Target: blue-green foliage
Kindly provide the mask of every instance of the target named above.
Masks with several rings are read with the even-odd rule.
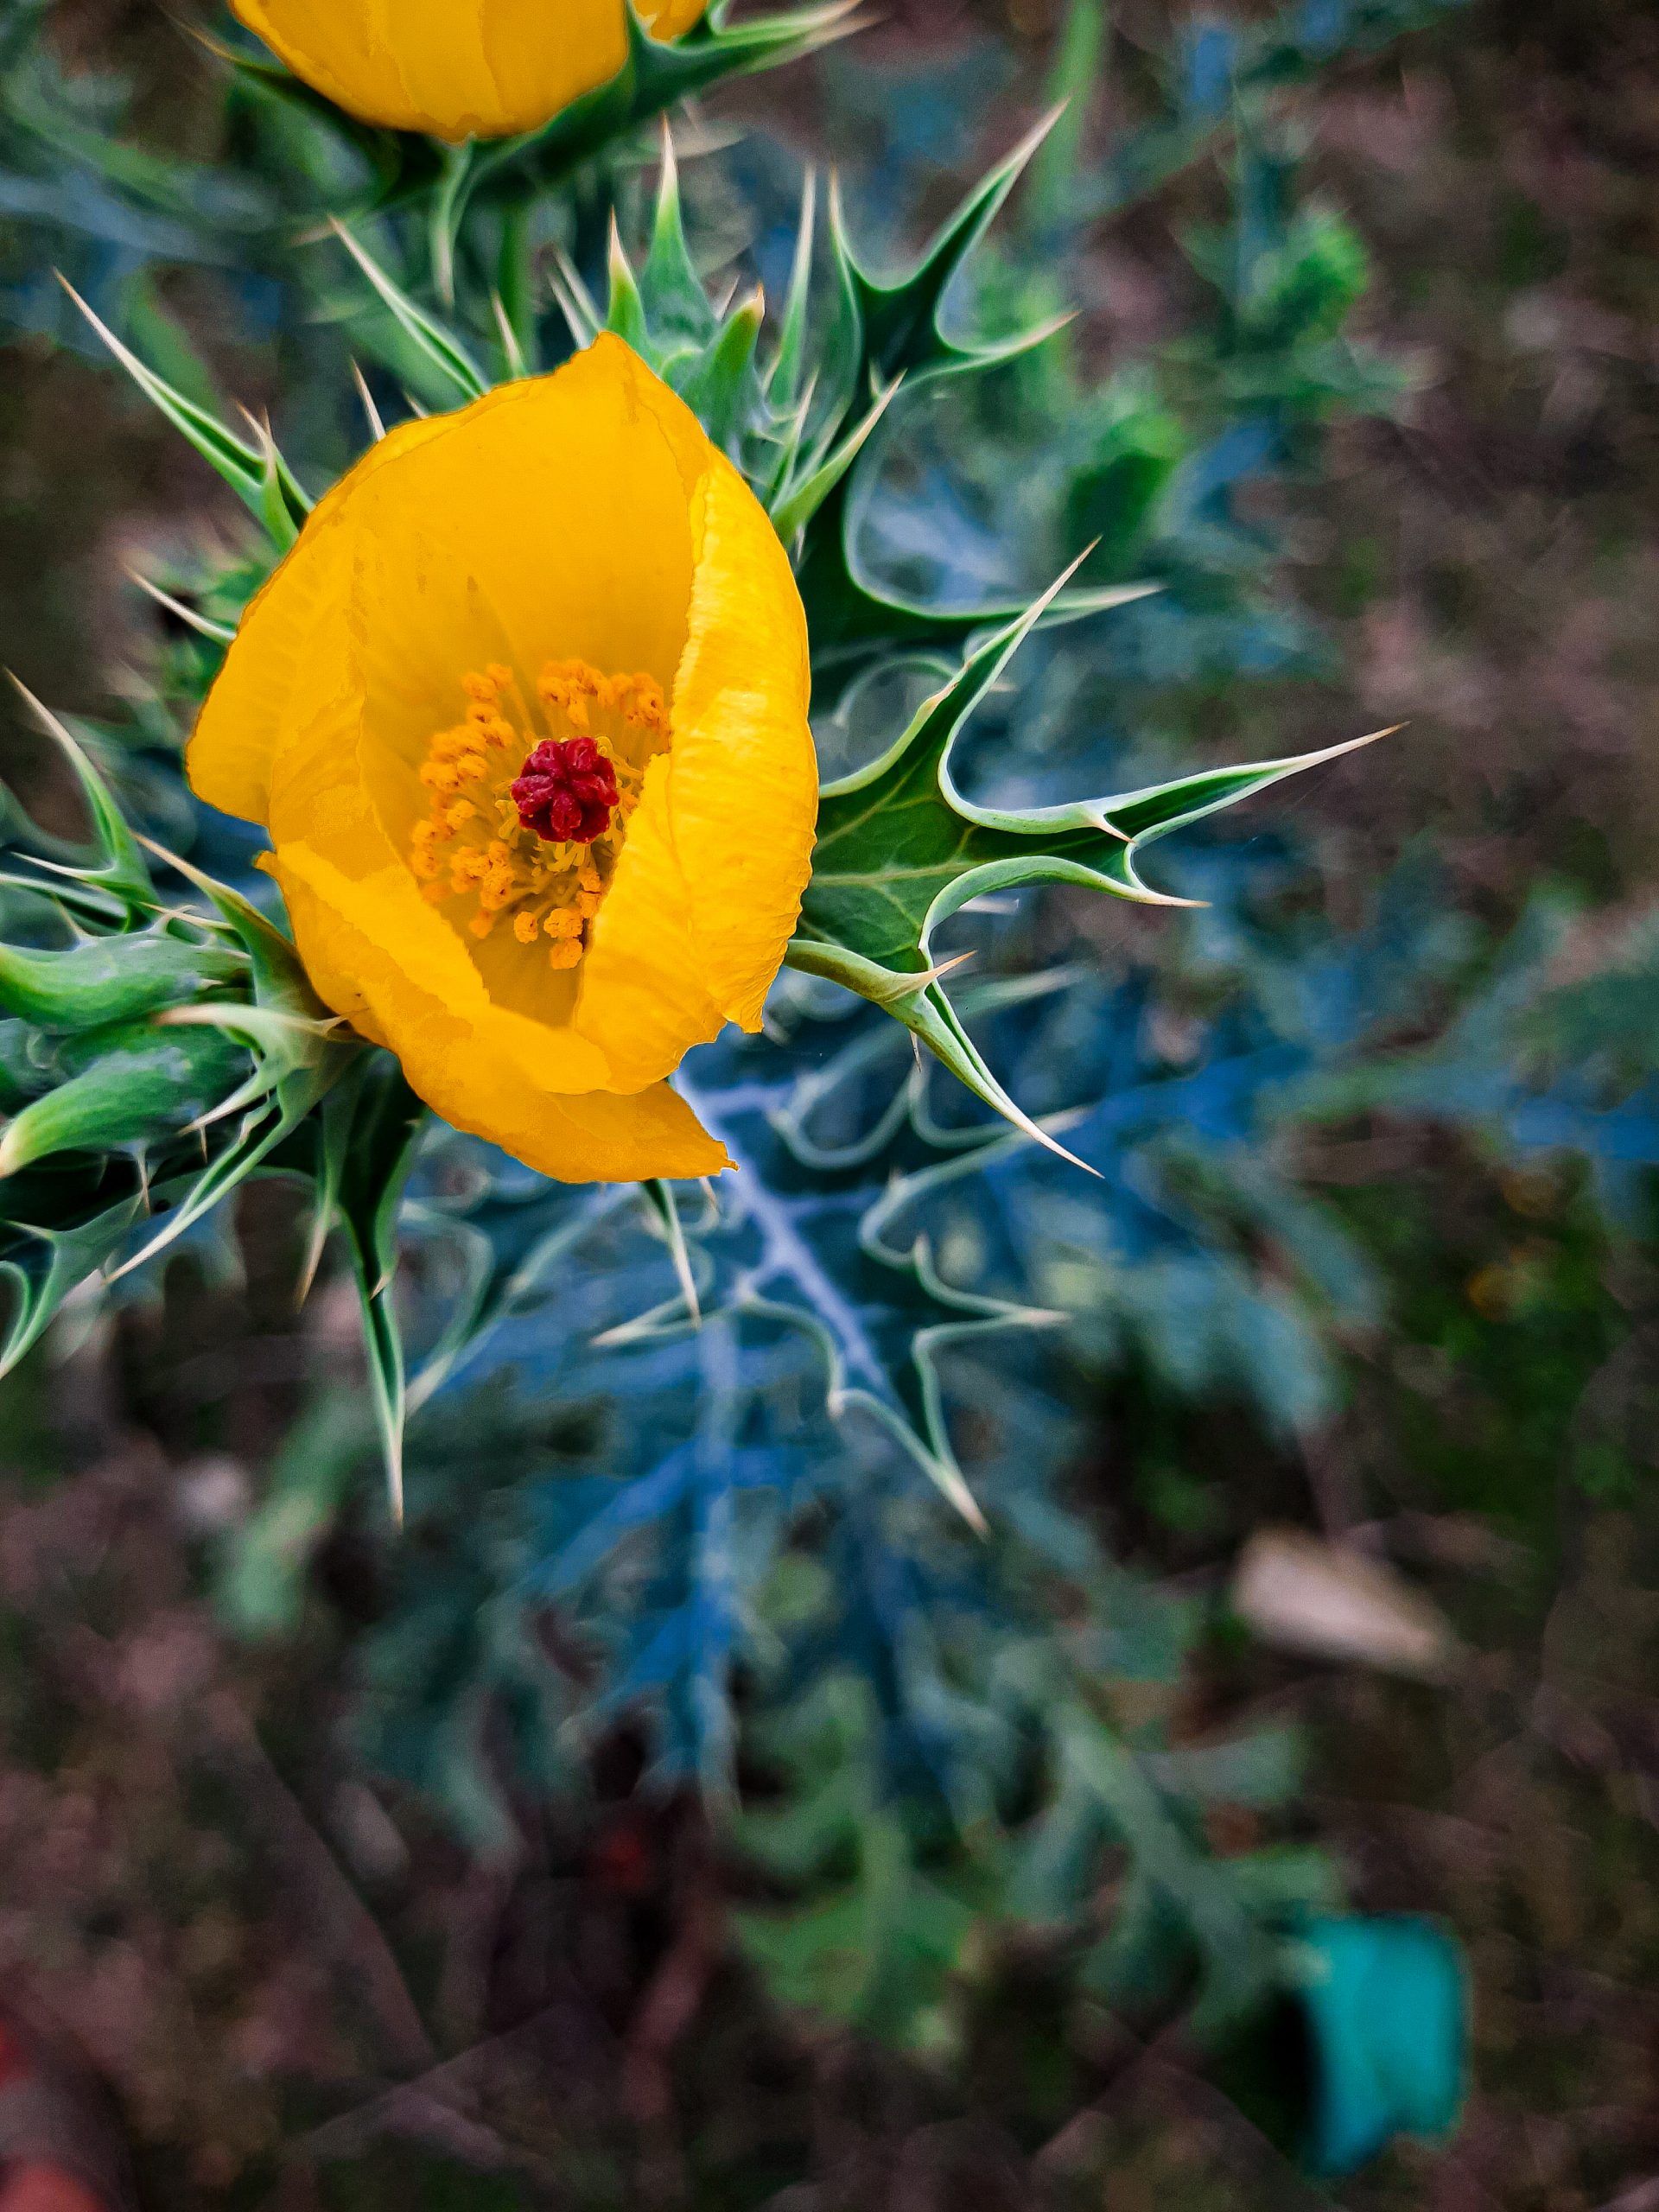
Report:
[[[1245,23],[1211,14],[1197,14],[1184,24],[1162,72],[1165,111],[1141,132],[1130,135],[1076,185],[1071,204],[1082,214],[1116,213],[1197,160],[1214,136],[1272,94],[1306,83],[1347,56],[1376,51],[1408,34],[1434,26],[1464,0],[1293,0],[1257,22]]]
[[[1299,1855],[1211,1866],[1199,1843],[1203,1785],[1149,1738],[1127,1751],[1110,1686],[1178,1678],[1189,1624],[1110,1566],[1069,1487],[1090,1381],[1134,1358],[1179,1395],[1236,1397],[1285,1433],[1317,1425],[1336,1399],[1331,1327],[1374,1318],[1381,1295],[1363,1255],[1294,1179],[1296,1090],[1416,1018],[1467,948],[1404,878],[1363,932],[1317,955],[1272,917],[1301,868],[1292,846],[1217,838],[1188,854],[1180,882],[1213,905],[1142,959],[1040,969],[1043,917],[991,912],[969,918],[983,977],[957,1004],[1023,1104],[1099,1173],[1089,1181],[910,1062],[908,1039],[885,1018],[802,978],[779,986],[765,1039],[709,1046],[687,1065],[686,1090],[744,1167],[709,1201],[683,1198],[680,1222],[702,1323],[695,1328],[658,1217],[620,1192],[560,1192],[478,1154],[423,1218],[495,1326],[456,1364],[454,1332],[417,1377],[411,1510],[429,1515],[444,1568],[417,1550],[405,1570],[421,1593],[372,1643],[367,1719],[380,1757],[448,1796],[480,1838],[503,1820],[504,1770],[484,1751],[480,1717],[499,1698],[533,1773],[628,1713],[646,1718],[658,1770],[727,1789],[737,1729],[803,1778],[791,1812],[747,1831],[777,1873],[817,1901],[750,1922],[745,1940],[784,1990],[923,2047],[949,2034],[946,1987],[977,1918],[1014,1911],[1094,1938],[1088,1974],[1120,2001],[1151,2001],[1197,1959],[1217,2018],[1260,1992],[1277,1955],[1262,1932],[1325,1893],[1329,1876]],[[1214,611],[1201,671],[1286,628],[1253,604],[1262,543],[1233,519],[1230,492],[1274,454],[1209,405],[1173,435],[1180,489],[1150,505],[1137,547],[1169,546],[1165,598],[1034,641],[1024,684],[986,721],[983,746],[1026,798],[1056,772],[1033,701],[1089,696],[1103,652],[1146,687],[1195,671],[1158,643],[1181,634],[1180,584]],[[486,1510],[450,1455],[472,1420],[480,1363],[518,1395],[491,1399]],[[1207,1784],[1268,1803],[1290,1783],[1282,1756],[1240,1751]],[[1107,1929],[1092,1922],[1093,1867],[1110,1840],[1130,1854],[1128,1905]],[[857,748],[861,696],[855,690],[824,741]],[[963,1478],[993,1523],[983,1541],[950,1503]],[[570,1425],[551,1445],[533,1440],[538,1406]],[[1313,296],[1311,342],[1331,344],[1329,302]]]
[[[157,270],[183,265],[231,270],[246,242],[269,223],[275,201],[261,181],[137,145],[127,136],[129,88],[117,78],[65,69],[48,35],[49,0],[0,0],[0,330],[47,333],[74,344],[85,339],[54,277],[60,269],[104,314],[122,313],[145,277]]]
[[[1452,1015],[1429,1042],[1312,1082],[1300,1107],[1310,1118],[1372,1112],[1461,1127],[1480,1135],[1503,1157],[1565,1154],[1586,1162],[1605,1217],[1618,1231],[1650,1236],[1655,1227],[1652,1170],[1659,1162],[1659,1033],[1651,1019],[1658,968],[1651,920],[1630,928],[1618,944],[1599,949],[1592,969],[1569,982],[1553,972],[1570,941],[1572,907],[1558,898],[1541,893],[1509,938],[1471,969]]]
[[[1206,1802],[1279,1803],[1294,1780],[1281,1742],[1176,1751],[1160,1730],[1196,1620],[1118,1569],[1098,1541],[1097,1503],[1075,1479],[1092,1393],[1130,1363],[1179,1399],[1228,1399],[1283,1438],[1313,1429],[1338,1402],[1335,1332],[1375,1319],[1383,1295],[1362,1251],[1295,1176],[1297,1130],[1318,1114],[1423,1111],[1636,1162],[1655,1158],[1649,1093],[1586,1089],[1592,1077],[1515,1057],[1524,1009],[1502,988],[1411,1064],[1376,1063],[1379,1046],[1431,1026],[1471,950],[1407,873],[1345,939],[1287,918],[1306,864],[1294,839],[1205,825],[1170,860],[1170,887],[1211,904],[1194,918],[1144,917],[1131,949],[1103,954],[1057,909],[970,910],[948,950],[974,951],[954,1011],[1021,1109],[1096,1172],[1088,1177],[957,1089],[885,1013],[810,976],[785,976],[761,1039],[707,1046],[685,1068],[685,1091],[743,1170],[712,1191],[564,1190],[446,1130],[420,1135],[384,1061],[340,1076],[302,1161],[276,1152],[256,1166],[304,1173],[346,1238],[368,1304],[383,1422],[408,1392],[410,1535],[388,1561],[396,1601],[358,1649],[359,1732],[370,1757],[441,1800],[482,1847],[506,1839],[515,1791],[575,1787],[588,1747],[616,1726],[640,1728],[657,1772],[730,1800],[741,1745],[787,1786],[782,1811],[745,1816],[780,1895],[744,1937],[784,1990],[912,2045],[949,2036],[947,1986],[979,1919],[1013,1916],[1067,1935],[1102,1991],[1150,2004],[1195,1968],[1211,2021],[1245,2007],[1279,1972],[1278,1932],[1295,1910],[1329,1901],[1329,1872],[1297,1852],[1213,1861],[1202,1841]],[[311,289],[349,328],[381,406],[454,402],[470,372],[553,360],[605,317],[650,348],[789,515],[820,652],[826,760],[852,766],[968,639],[1094,541],[1088,584],[1157,583],[1159,594],[1036,634],[975,724],[963,779],[1000,806],[1029,805],[1166,772],[1141,717],[1158,703],[1318,664],[1319,639],[1263,583],[1272,541],[1240,511],[1244,485],[1310,461],[1332,414],[1388,403],[1393,378],[1344,334],[1364,255],[1342,219],[1298,197],[1295,167],[1252,105],[1261,92],[1427,13],[1372,3],[1300,8],[1255,33],[1198,32],[1151,124],[1075,190],[1051,167],[1029,220],[1046,236],[1172,172],[1233,121],[1232,219],[1191,243],[1214,316],[1168,355],[1094,389],[1068,335],[1026,346],[1059,306],[1020,251],[963,262],[1018,174],[981,188],[907,289],[870,275],[838,216],[829,226],[830,324],[812,334],[844,387],[809,395],[788,338],[762,372],[741,294],[721,321],[687,289],[659,220],[636,282],[576,209],[454,193],[434,214],[415,187],[372,232],[378,292],[330,245]],[[367,1425],[322,1402],[225,1575],[226,1602],[251,1626],[283,1620]],[[297,477],[251,446],[227,459],[270,541],[234,572],[164,578],[203,627],[168,649],[163,694],[198,696],[241,604],[304,507]],[[134,808],[179,830],[177,773],[154,720],[128,756]],[[196,855],[229,878],[246,868],[234,827],[198,814]],[[954,277],[991,334],[970,346],[939,302]],[[1116,1915],[1102,1917],[1097,1868],[1110,1847],[1126,1867]],[[453,287],[467,356],[457,359],[433,276]],[[1555,1051],[1594,1016],[1554,999]],[[682,284],[682,327],[651,320],[671,278]],[[402,1329],[391,1329],[385,1274],[399,1243]],[[557,250],[557,297],[537,293],[533,271]],[[885,383],[902,370],[909,387],[877,422]]]

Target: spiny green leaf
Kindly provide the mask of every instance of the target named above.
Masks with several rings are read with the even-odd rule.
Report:
[[[887,283],[873,276],[861,265],[851,245],[838,192],[831,187],[830,231],[836,257],[847,273],[861,318],[864,359],[872,378],[886,384],[906,375],[914,383],[932,373],[976,365],[981,350],[959,345],[944,335],[938,320],[944,295],[971,251],[992,223],[1032,159],[1058,119],[1058,107],[1046,114],[1017,146],[974,187],[944,225],[912,269],[903,277]]]
[[[269,423],[243,410],[257,441],[261,460],[258,514],[277,552],[285,553],[297,542],[300,526],[313,504],[307,495],[300,494],[283,461]]]
[[[695,1326],[701,1321],[700,1299],[673,1184],[658,1179],[642,1183],[641,1189],[662,1230],[670,1250],[686,1311]]]
[[[425,359],[446,378],[463,402],[482,397],[489,388],[488,382],[458,338],[435,317],[428,314],[396,282],[337,219],[330,218],[330,226],[387,309]]]
[[[368,199],[376,207],[404,204],[438,187],[441,181],[441,145],[421,134],[399,132],[362,123],[263,51],[235,47],[198,29],[194,35],[200,44],[232,70],[236,90],[291,111],[334,139],[343,141],[360,155],[374,181]]]
[[[374,181],[363,213],[447,201],[442,222],[453,233],[467,204],[479,200],[498,208],[521,207],[677,105],[728,78],[773,67],[825,46],[851,30],[857,0],[833,1],[728,25],[718,6],[682,39],[669,44],[654,40],[629,6],[627,58],[615,77],[570,104],[539,129],[516,137],[474,145],[463,171],[444,161],[443,151],[422,134],[379,129],[357,122],[283,68],[260,56],[215,45],[249,91],[289,105],[353,146],[367,162]],[[434,268],[440,272],[454,241],[435,237]]]
[[[960,730],[1059,592],[1059,585],[978,648],[882,757],[823,791],[813,870],[789,957],[791,965],[835,980],[886,1007],[977,1095],[1039,1142],[1063,1152],[1053,1133],[1032,1122],[1007,1097],[968,1036],[937,978],[932,933],[974,898],[1037,882],[1067,882],[1147,903],[1182,904],[1144,884],[1135,865],[1142,846],[1281,779],[1371,741],[1366,738],[1300,757],[1198,773],[1135,792],[1020,810],[988,808],[967,800],[954,783],[950,757]]]
[[[12,683],[41,728],[62,750],[76,777],[90,817],[95,850],[99,857],[92,864],[75,864],[30,853],[35,867],[82,886],[99,899],[113,899],[130,917],[156,906],[154,887],[138,847],[105,781],[68,729],[14,675]]]
[[[516,202],[502,207],[493,302],[509,374],[517,378],[536,372],[539,365],[534,262],[528,210]]]
[[[404,1348],[392,1294],[397,1256],[397,1215],[416,1139],[428,1111],[404,1081],[401,1068],[390,1053],[365,1054],[324,1103],[323,1142],[335,1154],[339,1217],[346,1233],[362,1312],[371,1389],[395,1517],[403,1516],[403,1437],[407,1398]]]
[[[801,482],[785,489],[772,505],[772,517],[780,539],[788,546],[805,527],[854,464],[900,388],[896,382],[880,393],[861,420],[846,433],[825,459]]]
[[[483,1221],[475,1213],[460,1220],[427,1216],[426,1226],[436,1218],[459,1251],[466,1280],[447,1324],[409,1388],[410,1408],[422,1406],[474,1356],[501,1322],[534,1305],[584,1242],[633,1199],[629,1185],[595,1185],[585,1187],[562,1221],[530,1236],[527,1245],[515,1231],[526,1216],[535,1218],[535,1201],[518,1198],[486,1207]]]
[[[581,274],[567,254],[556,254],[550,289],[565,318],[576,347],[587,347],[607,324],[582,280]]]
[[[641,292],[622,241],[616,217],[613,210],[607,251],[608,290],[604,328],[623,340],[644,358],[651,353],[646,315]]]
[[[761,396],[753,362],[765,314],[764,294],[758,289],[731,309],[714,341],[706,348],[691,373],[679,385],[680,395],[701,419],[713,443],[736,454],[741,430],[754,413]]]
[[[570,105],[538,130],[481,149],[474,189],[506,200],[560,183],[579,166],[682,102],[732,77],[766,70],[810,53],[849,33],[859,0],[830,0],[828,3],[730,22],[717,5],[694,28],[671,44],[653,39],[631,5],[627,10],[628,54],[616,77]]]
[[[213,644],[228,646],[237,634],[232,624],[216,622],[130,566],[124,573],[151,601]]]
[[[1024,607],[1007,602],[944,609],[906,598],[869,579],[857,555],[863,508],[875,471],[874,448],[887,435],[890,415],[853,467],[833,486],[807,524],[796,563],[796,579],[807,616],[813,658],[815,707],[831,713],[849,688],[868,669],[893,656],[945,656],[953,661],[968,640],[1020,620]],[[1041,618],[1045,626],[1078,620],[1145,595],[1156,586],[1127,585],[1070,589],[1045,602]]]
[[[432,198],[429,218],[429,246],[434,286],[441,303],[452,308],[454,301],[454,255],[474,173],[475,142],[467,141],[456,146],[445,146],[441,156],[440,181]]]
[[[59,1223],[32,1220],[26,1207],[22,1217],[0,1222],[0,1274],[13,1294],[0,1341],[0,1377],[10,1372],[34,1345],[69,1295],[118,1253],[145,1211],[145,1192],[134,1188],[113,1205],[100,1205],[87,1191],[87,1178],[78,1173],[73,1179],[78,1194],[84,1194],[80,1213]]]
[[[252,999],[192,995],[165,1006],[154,1020],[156,1035],[201,1034],[231,1048],[241,1046],[242,1082],[225,1084],[186,1122],[184,1133],[200,1135],[204,1154],[200,1169],[179,1180],[168,1207],[156,1209],[159,1228],[117,1270],[118,1275],[146,1265],[225,1199],[276,1152],[351,1065],[359,1047],[338,1037],[338,1019],[316,998],[289,941],[242,896],[175,855],[150,848],[201,892],[216,911],[226,942],[209,949],[213,960],[229,964],[226,980],[251,989]],[[156,964],[143,936],[130,932],[77,949],[77,960],[96,950],[113,966],[118,985],[124,985],[129,958],[143,981]],[[208,1133],[240,1116],[230,1143],[212,1149]],[[86,1051],[96,1053],[101,1039],[88,1038]]]
[[[649,251],[637,276],[613,216],[608,249],[608,293],[604,327],[625,340],[691,406],[714,442],[731,455],[753,482],[773,490],[787,478],[805,427],[800,410],[791,421],[775,410],[755,360],[765,312],[764,296],[760,289],[717,313],[696,273],[685,240],[673,148],[664,130],[661,175]],[[562,264],[556,294],[578,343],[585,342],[598,321],[576,272],[568,261]]]
[[[212,1154],[178,1194],[158,1230],[109,1280],[147,1265],[232,1193],[298,1129],[354,1064],[362,1048],[332,1035],[334,1024],[294,1016],[270,1007],[220,1004],[176,1008],[158,1018],[158,1027],[207,1030],[247,1047],[252,1064],[242,1084],[188,1126],[204,1135],[217,1123],[241,1116],[230,1145]]]
[[[263,1006],[219,1000],[174,1007],[155,1017],[157,1027],[213,1029],[242,1045],[254,1056],[255,1066],[242,1088],[203,1120],[204,1123],[218,1120],[277,1090],[284,1080],[300,1071],[315,1077],[325,1063],[340,1023],[337,1016],[321,1020]]]
[[[276,1154],[352,1065],[356,1048],[336,1046],[275,1083],[270,1067],[257,1065],[237,1092],[194,1125],[207,1128],[238,1112],[242,1118],[230,1143],[205,1160],[199,1172],[181,1185],[158,1230],[113,1273],[110,1280],[145,1267],[226,1199]]]
[[[767,395],[775,406],[786,410],[794,408],[802,396],[816,228],[817,174],[809,168],[804,178],[793,260],[777,353],[767,378]]]
[[[902,277],[879,280],[864,268],[852,244],[838,190],[831,184],[829,230],[836,294],[833,320],[819,349],[819,405],[823,410],[819,450],[797,479],[810,478],[854,433],[854,418],[901,378],[911,387],[931,377],[984,372],[1048,341],[1071,319],[1064,313],[1011,337],[988,342],[960,342],[944,334],[938,315],[946,289],[1002,206],[1057,118],[1052,112],[967,195],[913,266]],[[866,501],[877,474],[877,442],[871,440],[852,466],[829,471],[815,487],[797,561],[798,581],[807,613],[818,701],[829,709],[864,669],[894,653],[957,652],[973,633],[1014,619],[1021,609],[1011,604],[943,609],[908,599],[873,582],[862,569],[858,550]],[[1086,594],[1077,594],[1050,617],[1091,611]]]
[[[333,1020],[330,1011],[315,993],[290,939],[243,894],[147,838],[140,842],[201,893],[240,945],[250,963],[256,1003],[319,1021]]]
[[[785,953],[788,964],[800,972],[816,975],[868,997],[911,1031],[965,1087],[1025,1135],[1090,1173],[1098,1172],[1066,1149],[1054,1129],[1031,1118],[1000,1083],[968,1033],[952,1004],[938,984],[937,969],[914,977],[900,977],[843,948],[797,936]]]
[[[1046,880],[1079,883],[1156,905],[1181,903],[1142,884],[1134,865],[1140,848],[1283,779],[1375,741],[1381,732],[1305,755],[1195,773],[1135,792],[1019,810],[984,807],[967,799],[954,785],[950,756],[961,729],[1052,599],[1052,593],[974,652],[957,676],[928,702],[891,749],[870,766],[824,787],[813,875],[804,903],[801,937],[839,944],[897,972],[918,974],[930,965],[931,931],[969,899],[1022,883]]]
[[[684,231],[677,161],[666,120],[662,131],[661,172],[649,249],[642,273],[643,289],[651,300],[653,319],[664,334],[701,347],[715,330],[716,318],[691,257]]]
[[[105,1280],[111,1283],[147,1266],[223,1202],[270,1155],[287,1132],[279,1116],[260,1106],[245,1115],[229,1146],[209,1154],[193,1175],[180,1178],[170,1189],[168,1205],[152,1208],[162,1224]],[[225,1105],[200,1115],[190,1128],[206,1127],[238,1109],[251,1086],[257,1094],[264,1089],[256,1072]]]
[[[151,369],[117,337],[60,273],[60,283],[100,340],[149,399],[245,504],[281,547],[289,544],[312,504],[264,430],[257,445],[249,445],[229,430],[212,412],[193,401]]]
[[[118,930],[132,918],[130,911],[116,900],[70,877],[52,877],[20,869],[0,868],[0,890],[13,891],[35,899],[44,899],[82,927],[102,930]],[[48,865],[34,855],[25,855],[39,869]]]
[[[950,1345],[995,1332],[1049,1325],[1054,1317],[1047,1313],[950,1288],[941,1282],[924,1239],[896,1250],[861,1218],[855,1240],[861,1256],[886,1273],[893,1294],[871,1303],[849,1294],[822,1240],[835,1244],[842,1224],[836,1200],[826,1190],[819,1205],[779,1188],[772,1146],[783,1137],[780,1123],[744,1095],[696,1085],[682,1068],[676,1084],[704,1126],[720,1137],[742,1175],[730,1204],[759,1237],[759,1255],[745,1263],[731,1296],[736,1310],[778,1321],[809,1338],[822,1360],[826,1403],[833,1417],[866,1414],[893,1439],[972,1527],[983,1529],[983,1516],[967,1484],[951,1443],[938,1370],[938,1355]],[[920,1318],[893,1331],[890,1319],[902,1307]]]

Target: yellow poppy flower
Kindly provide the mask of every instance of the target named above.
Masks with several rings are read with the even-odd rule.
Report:
[[[804,617],[783,546],[751,490],[682,403],[620,340],[606,335],[552,376],[505,385],[456,413],[397,428],[328,493],[245,617],[187,755],[192,787],[213,806],[266,825],[299,952],[320,995],[367,1038],[397,1052],[413,1089],[443,1117],[568,1182],[702,1175],[730,1163],[663,1078],[728,1020],[753,1031],[795,924],[810,868],[817,803]]]
[[[569,103],[614,78],[626,60],[626,0],[232,0],[234,11],[300,78],[343,109],[371,124],[429,134],[453,142],[511,136],[539,128]],[[707,0],[646,0],[636,9],[647,29],[663,40],[677,36],[701,19]]]

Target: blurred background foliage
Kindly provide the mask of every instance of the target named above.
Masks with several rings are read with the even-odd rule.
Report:
[[[385,1528],[344,1273],[294,1312],[307,1224],[281,1183],[257,1184],[141,1295],[76,1303],[6,1384],[0,1552],[8,1981],[74,2026],[121,2094],[157,2204],[874,2206],[1006,2204],[1639,2207],[1659,2159],[1655,2109],[1654,1277],[1654,288],[1659,40],[1639,9],[1321,0],[1243,15],[917,1],[807,63],[721,89],[676,130],[699,270],[785,287],[803,161],[836,162],[860,252],[896,265],[1057,93],[1071,104],[946,302],[947,329],[1012,334],[1076,305],[1077,321],[1006,368],[905,393],[847,489],[866,575],[925,608],[1020,599],[1089,543],[1088,582],[1157,582],[1157,596],[1033,639],[964,747],[975,795],[1025,804],[1408,724],[1374,748],[1153,854],[1147,873],[1204,907],[1156,914],[1060,893],[973,920],[972,1030],[1018,1098],[1101,1173],[1089,1182],[910,1067],[901,1032],[789,976],[765,1046],[714,1048],[689,1071],[701,1108],[760,1169],[759,1194],[683,1224],[714,1320],[631,1328],[671,1296],[661,1220],[626,1192],[546,1197],[457,1145],[417,1170],[409,1322],[480,1283],[500,1323],[469,1365],[438,1344],[410,1440],[409,1530]],[[246,856],[179,801],[169,705],[200,687],[212,651],[125,583],[133,566],[208,613],[247,525],[218,485],[100,365],[51,267],[187,393],[233,392],[322,480],[361,444],[348,355],[386,410],[449,398],[332,242],[289,245],[372,183],[359,162],[147,7],[11,0],[0,23],[2,658],[68,713],[131,808],[215,868]],[[1467,1946],[1475,1991],[1475,2081],[1456,2140],[1312,2181],[1300,2075],[1323,2031],[1292,2002],[1284,1947],[1345,1902],[1356,1914],[1442,1913]],[[512,250],[602,289],[607,194],[643,249],[657,169],[645,131]],[[826,761],[851,764],[894,707],[860,687],[820,694]],[[945,1438],[993,1522],[983,1541],[938,1498],[913,1448]],[[76,817],[19,717],[8,779],[52,829]],[[435,275],[422,225],[393,213],[370,235],[412,288]],[[456,313],[488,338],[492,258],[460,259]],[[1063,1316],[1042,1330],[979,1326],[1007,1306]]]

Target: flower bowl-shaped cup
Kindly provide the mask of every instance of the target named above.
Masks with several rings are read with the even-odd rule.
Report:
[[[232,0],[235,12],[305,83],[363,122],[457,141],[513,136],[537,129],[572,102],[617,76],[627,58],[626,0]],[[645,0],[637,10],[645,29],[662,39],[675,37],[700,20],[706,0]]]
[[[458,412],[394,429],[323,499],[244,619],[188,751],[192,787],[213,806],[265,825],[299,953],[320,995],[363,1036],[395,1052],[414,1090],[443,1118],[566,1182],[698,1176],[729,1163],[664,1078],[728,1020],[753,1031],[794,927],[810,865],[817,793],[804,618],[784,548],[753,493],[683,405],[619,339],[606,336],[551,376],[505,385]]]

